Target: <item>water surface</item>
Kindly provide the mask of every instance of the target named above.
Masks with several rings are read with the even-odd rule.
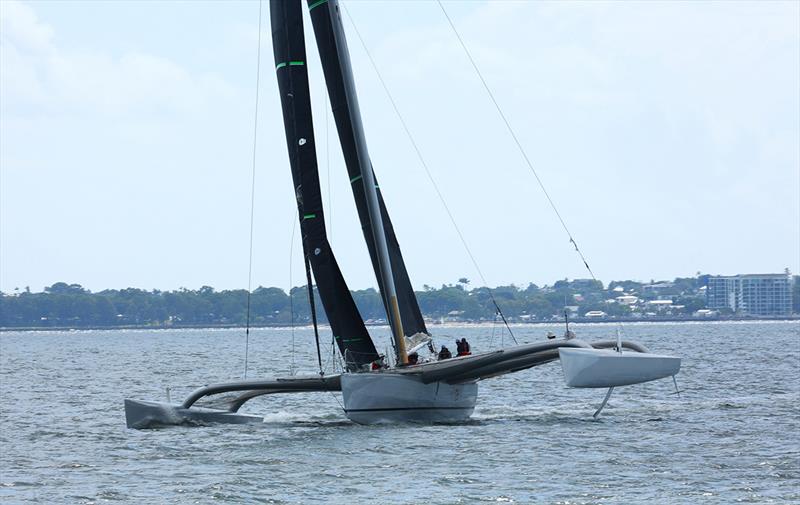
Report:
[[[167,428],[141,431],[125,429],[123,398],[164,399],[167,386],[176,402],[197,385],[242,378],[245,333],[241,330],[146,330],[53,332],[8,332],[0,334],[0,500],[4,503],[364,503],[412,503],[443,504],[497,502],[581,504],[608,503],[800,503],[800,324],[796,323],[722,323],[626,324],[624,337],[639,341],[654,351],[683,355],[679,398],[668,380],[617,389],[599,421],[590,417],[605,391],[566,389],[557,363],[481,383],[474,420],[460,425],[403,425],[359,426],[348,422],[340,410],[340,395],[321,393],[260,398],[247,404],[242,412],[265,414],[265,424]],[[289,373],[293,363],[302,372],[314,372],[313,336],[309,330],[259,329],[250,334],[249,377]],[[451,345],[456,336],[467,336],[475,352],[501,344],[501,331],[488,327],[433,327],[440,342]],[[558,326],[538,325],[513,328],[519,342],[543,340],[547,331],[564,332]],[[588,340],[614,338],[614,325],[575,325],[579,337]],[[387,329],[376,329],[381,349],[388,347]]]

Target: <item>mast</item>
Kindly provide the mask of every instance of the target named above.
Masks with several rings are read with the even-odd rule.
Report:
[[[340,138],[350,174],[357,174],[350,179],[353,184],[359,182],[363,189],[363,199],[359,198],[361,192],[354,187],[354,193],[362,223],[368,221],[369,229],[364,231],[378,279],[394,340],[398,363],[404,365],[408,363],[405,345],[405,336],[390,248],[387,242],[387,231],[384,225],[384,218],[388,223],[388,217],[379,194],[366,143],[345,35],[341,21],[338,2],[334,0],[309,0],[309,6],[328,88]],[[413,310],[420,313],[400,256],[396,240],[392,235],[394,248],[404,282],[404,294],[409,293],[414,305]],[[420,314],[416,326],[426,333],[425,328]],[[414,320],[416,314],[411,314],[407,319]]]
[[[373,172],[370,168],[363,172],[363,182],[367,198],[367,204],[378,256],[380,271],[389,308],[388,313],[396,348],[398,363],[406,366],[408,359],[405,344],[405,339],[395,285],[392,271],[392,267],[380,212],[380,207]],[[360,157],[368,159],[363,131],[359,122],[356,126],[357,141]],[[358,105],[356,101],[355,106],[355,112],[358,113]],[[349,84],[352,88],[352,79]]]

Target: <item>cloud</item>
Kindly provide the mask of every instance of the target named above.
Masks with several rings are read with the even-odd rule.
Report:
[[[51,27],[40,22],[31,7],[15,0],[3,1],[0,19],[0,24],[3,43],[9,42],[23,50],[34,52],[44,52],[50,49],[54,33]]]
[[[212,73],[193,73],[167,58],[135,51],[126,52],[117,58],[101,50],[79,51],[60,48],[57,43],[57,35],[52,27],[39,19],[31,6],[14,0],[2,2],[2,39],[0,43],[0,58],[2,65],[0,84],[5,114],[27,116],[38,114],[85,114],[93,112],[112,115],[181,113],[222,101],[229,101],[237,91],[221,77]]]

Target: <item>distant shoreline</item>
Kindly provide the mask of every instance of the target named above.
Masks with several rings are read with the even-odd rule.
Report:
[[[791,316],[769,317],[685,317],[679,318],[671,317],[597,319],[587,318],[580,318],[570,319],[570,324],[652,323],[672,323],[721,322],[785,322],[800,321],[800,314]],[[56,331],[118,330],[157,330],[180,329],[244,329],[245,325],[237,324],[163,325],[130,325],[108,326],[46,326],[24,327],[0,327],[0,333],[15,332]],[[461,321],[446,321],[442,323],[427,322],[429,328],[444,327],[477,326],[490,326],[503,324],[489,321],[476,321],[465,320]],[[513,327],[564,325],[564,321],[554,321],[510,322]],[[274,328],[291,328],[290,324],[266,324],[250,325],[254,329]],[[311,328],[311,324],[297,324],[293,327],[297,329]],[[367,327],[375,327],[388,326],[384,323],[368,323]],[[321,324],[320,328],[327,328],[328,324]]]

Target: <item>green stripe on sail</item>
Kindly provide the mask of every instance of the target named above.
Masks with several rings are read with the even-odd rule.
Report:
[[[303,217],[304,220],[309,219],[316,218],[316,214],[305,214]]]
[[[319,0],[309,5],[309,11],[310,11],[319,6],[327,2],[329,0]]]
[[[276,65],[276,70],[287,66],[304,66],[304,62],[302,61],[292,61],[288,62],[282,62]]]

